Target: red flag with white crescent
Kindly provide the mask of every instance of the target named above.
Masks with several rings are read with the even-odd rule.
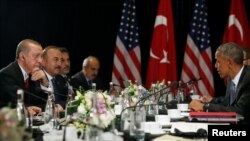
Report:
[[[250,48],[250,40],[248,39],[250,34],[249,24],[248,21],[244,5],[244,1],[242,0],[231,0],[231,3],[230,12],[227,25],[224,32],[223,43],[232,42],[234,42],[247,48]]]
[[[171,0],[160,0],[159,3],[158,12],[155,21],[153,36],[151,45],[149,62],[148,66],[146,82],[146,87],[150,89],[151,83],[156,83],[154,82],[165,80],[176,81],[177,77],[176,56],[175,42],[174,35],[174,27],[173,22],[172,5]]]

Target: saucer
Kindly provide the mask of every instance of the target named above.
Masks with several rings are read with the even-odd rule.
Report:
[[[152,135],[161,135],[167,133],[165,131],[161,129],[162,130],[158,130],[152,131],[149,133]]]
[[[161,128],[170,128],[172,125],[172,123],[161,123],[159,124],[163,127]]]
[[[179,115],[181,116],[170,117],[172,121],[173,120],[178,120],[184,117],[185,116]]]
[[[190,112],[192,110],[188,109],[186,110],[179,110],[182,112]]]

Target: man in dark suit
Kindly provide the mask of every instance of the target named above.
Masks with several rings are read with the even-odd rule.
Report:
[[[231,111],[244,116],[245,120],[249,120],[250,114],[250,109],[249,111],[250,103],[250,68],[243,65],[243,52],[240,46],[234,43],[227,43],[218,47],[216,51],[215,56],[216,61],[215,66],[221,78],[228,78],[227,84],[227,88],[225,97],[213,98],[210,96],[203,96],[203,103],[196,100],[192,100],[189,106],[192,109],[196,111],[216,111],[227,112]]]
[[[71,81],[72,86],[77,89],[81,86],[84,90],[88,90],[92,88],[92,83],[96,83],[96,89],[99,90],[105,90],[105,88],[100,78],[97,77],[100,66],[100,62],[99,62],[98,58],[97,58],[93,56],[88,56],[90,57],[85,58],[83,62],[82,69],[81,71],[72,76]]]
[[[55,76],[55,86],[57,89],[57,93],[61,94],[54,97],[56,98],[56,102],[59,104],[64,108],[65,108],[67,100],[68,100],[68,94],[71,94],[72,97],[70,98],[73,98],[74,94],[73,95],[74,92],[70,84],[70,78],[69,80],[68,75],[70,71],[70,58],[69,53],[67,49],[63,47],[58,48],[60,49],[62,55],[61,64],[60,74]]]
[[[22,89],[26,91],[24,95],[24,102],[31,114],[35,114],[42,111],[39,107],[33,106],[32,105],[34,104],[29,102],[31,101],[35,102],[33,101],[39,102],[35,104],[46,103],[40,99],[37,99],[31,96],[27,93],[28,91],[34,93],[32,94],[37,94],[32,92],[37,91],[36,87],[38,83],[39,83],[40,86],[40,82],[36,83],[35,81],[39,80],[44,76],[40,71],[42,48],[41,44],[36,41],[29,39],[25,39],[20,42],[17,47],[16,52],[16,61],[13,62],[4,68],[0,70],[0,107],[6,106],[9,105],[13,108],[15,108],[17,103],[17,91],[18,89]],[[33,75],[30,78],[29,74]]]
[[[48,46],[43,50],[42,59],[42,64],[43,70],[49,82],[49,86],[47,87],[41,86],[41,87],[44,91],[48,91],[48,88],[52,88],[55,100],[56,106],[58,111],[62,111],[63,109],[62,105],[60,104],[60,100],[58,97],[64,96],[63,95],[59,90],[61,86],[61,83],[57,83],[60,82],[54,78],[58,75],[60,75],[61,69],[61,65],[62,55],[59,47],[51,45],[49,46]]]

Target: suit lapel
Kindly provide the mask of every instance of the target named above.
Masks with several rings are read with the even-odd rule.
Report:
[[[242,94],[238,92],[241,90],[244,83],[244,80],[243,80],[247,70],[248,69],[244,66],[243,70],[240,77],[238,84],[236,88],[236,93],[237,95],[233,103],[235,103],[235,102],[241,95]]]
[[[16,79],[18,84],[23,88],[21,89],[25,89],[24,77],[22,73],[21,69],[17,62],[14,62],[13,66],[13,70],[17,72],[13,73],[13,74],[17,74],[14,76],[18,78]]]

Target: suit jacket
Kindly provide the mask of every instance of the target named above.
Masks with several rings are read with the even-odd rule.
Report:
[[[26,106],[35,105],[33,106],[38,106],[42,108],[46,104],[47,94],[42,93],[42,92],[40,88],[40,82],[30,81],[30,89],[26,91],[24,79],[21,69],[16,61],[11,63],[9,65],[4,68],[0,70],[0,107],[6,106],[10,104],[11,108],[15,108],[17,103],[17,94],[16,94],[18,89],[22,89],[25,90],[24,97],[24,102]],[[34,95],[36,96],[31,96]]]
[[[230,90],[231,80],[228,80],[226,94],[224,98],[221,98],[213,100],[210,104],[208,108],[209,111],[220,111],[236,112],[236,113],[244,116],[246,121],[247,120],[248,120],[250,116],[250,109],[249,111],[250,105],[250,69],[248,66],[244,66],[243,70],[241,75],[237,86],[236,91],[237,96],[233,103],[230,106]]]
[[[55,103],[58,104],[60,104],[64,109],[66,104],[68,93],[68,81],[66,77],[65,79],[62,75],[59,75],[55,76],[55,85],[53,85],[54,89],[55,99]]]
[[[81,86],[84,90],[88,90],[91,89],[91,85],[90,87],[87,81],[85,76],[82,71],[81,71],[77,73],[71,77],[71,85],[74,86],[72,87],[77,89]],[[93,81],[93,83],[96,83],[96,89],[99,90],[106,90],[106,89],[103,84],[100,78],[96,77]]]

